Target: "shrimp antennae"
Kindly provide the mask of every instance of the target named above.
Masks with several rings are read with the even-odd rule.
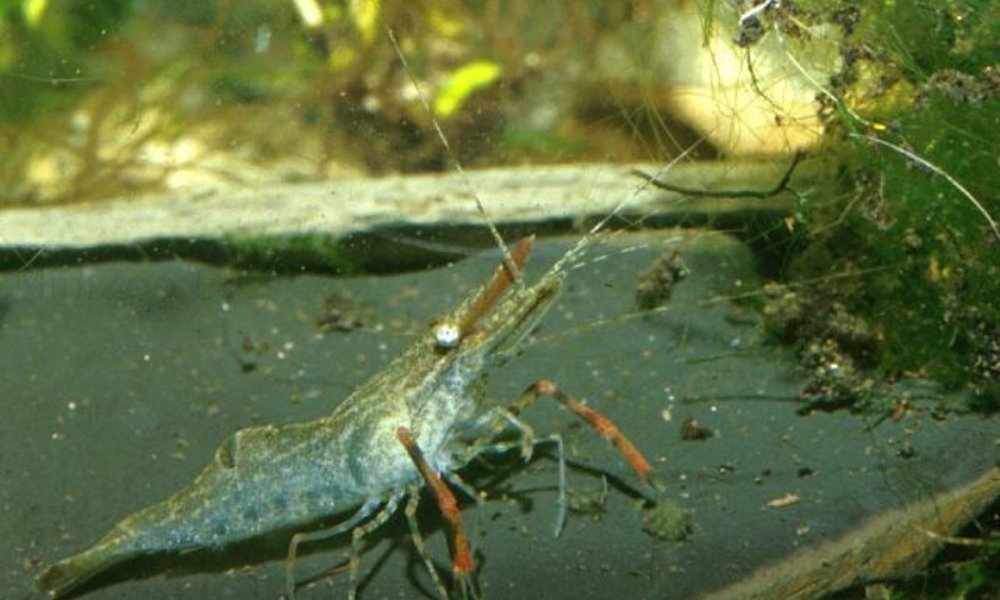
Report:
[[[406,58],[396,38],[393,29],[387,26],[386,29],[388,37],[409,78],[424,109],[429,116],[435,131],[456,171],[462,179],[466,189],[470,190],[478,211],[486,223],[497,245],[504,252],[504,261],[509,267],[513,267],[512,274],[514,280],[520,282],[520,275],[517,266],[505,241],[497,228],[490,218],[479,196],[475,192],[471,182],[451,146],[432,110],[429,103]]]

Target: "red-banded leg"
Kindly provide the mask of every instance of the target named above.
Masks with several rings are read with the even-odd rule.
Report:
[[[478,596],[473,579],[474,564],[468,538],[456,498],[437,472],[429,464],[409,429],[401,426],[397,431],[397,437],[435,497],[440,511],[449,524],[451,530],[450,545],[453,574],[456,588],[463,598]],[[428,557],[422,550],[422,538],[417,548],[435,579],[436,574]],[[411,530],[415,540],[421,537],[415,521],[411,519]],[[440,582],[435,581],[443,598],[447,600],[447,594]],[[408,505],[408,518],[410,509]]]
[[[662,492],[663,487],[656,477],[654,470],[645,457],[612,420],[565,392],[555,383],[548,380],[540,379],[531,384],[512,405],[510,409],[515,415],[541,395],[551,397],[579,416],[596,430],[600,435],[614,444],[621,453],[630,467],[642,481]]]
[[[536,439],[533,428],[516,416],[541,395],[549,396],[562,404],[579,416],[618,448],[629,465],[642,481],[649,484],[659,493],[665,489],[658,479],[649,462],[612,420],[560,389],[558,385],[548,380],[536,380],[507,408],[497,408],[491,411],[489,424],[484,427],[482,435],[470,447],[469,452],[472,457],[484,452],[500,452],[520,447],[523,460],[530,461],[535,444],[552,443],[557,445],[559,473],[558,509],[555,532],[556,537],[560,534],[565,521],[567,507],[566,494],[566,474],[563,441],[558,433]],[[519,434],[519,440],[496,442],[489,442],[507,426],[512,426]]]

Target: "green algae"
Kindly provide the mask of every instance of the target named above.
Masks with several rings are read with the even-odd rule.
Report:
[[[797,218],[800,227],[784,272],[784,281],[794,290],[798,321],[771,317],[770,328],[779,338],[796,341],[800,348],[833,343],[833,356],[846,356],[859,366],[878,370],[888,380],[910,377],[935,380],[950,390],[972,390],[963,403],[949,404],[948,409],[993,411],[999,408],[1000,346],[1000,234],[996,222],[1000,206],[992,173],[997,169],[1000,122],[1000,67],[996,63],[996,41],[1000,28],[1000,10],[994,2],[900,3],[887,1],[868,3],[836,2],[801,3],[800,18],[828,19],[843,26],[842,68],[825,87],[828,131],[822,152],[837,163],[836,175],[822,201],[803,203]],[[846,318],[863,324],[868,331],[864,344],[853,348],[836,333]]]
[[[339,275],[357,274],[363,270],[341,242],[323,234],[304,234],[284,236],[250,235],[242,236],[228,236],[222,243],[227,257],[226,263],[232,267],[250,269],[255,271],[335,273]]]

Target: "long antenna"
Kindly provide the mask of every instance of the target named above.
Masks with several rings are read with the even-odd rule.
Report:
[[[630,201],[651,184],[647,181],[635,189],[624,199],[587,231],[586,235],[582,236],[577,242],[551,269],[555,271],[565,268],[567,264],[581,254],[596,236],[607,224],[610,220],[620,215]],[[699,140],[669,161],[666,165],[657,170],[657,175],[667,172],[676,164],[687,157],[699,144]]]
[[[496,243],[503,253],[504,261],[515,281],[521,282],[520,271],[518,266],[513,259],[510,251],[499,231],[489,216],[479,196],[475,191],[471,181],[459,161],[433,112],[427,99],[418,81],[412,71],[391,27],[386,26],[387,35],[410,80],[423,107],[432,122],[435,131],[456,171],[460,176],[465,187],[473,197],[477,208],[487,225]]]

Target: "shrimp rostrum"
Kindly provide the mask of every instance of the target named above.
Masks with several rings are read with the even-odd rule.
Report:
[[[490,281],[434,326],[406,351],[351,394],[329,415],[312,421],[241,428],[220,445],[213,459],[189,485],[162,501],[125,517],[88,549],[48,567],[35,580],[36,587],[55,596],[65,595],[108,569],[143,555],[221,548],[271,532],[304,530],[322,519],[355,509],[354,514],[330,530],[294,534],[288,551],[286,594],[294,595],[293,561],[300,541],[351,531],[350,597],[354,597],[362,538],[387,520],[408,496],[406,512],[415,542],[441,596],[449,595],[423,549],[415,515],[417,498],[423,485],[430,488],[449,526],[454,587],[464,595],[475,595],[472,556],[456,500],[442,478],[448,479],[479,452],[496,445],[494,438],[508,426],[519,430],[522,453],[528,459],[533,446],[532,430],[517,418],[518,411],[538,396],[550,396],[570,409],[616,445],[641,480],[652,484],[653,471],[648,462],[611,421],[545,379],[534,382],[510,407],[488,406],[485,400],[483,383],[490,368],[510,357],[561,292],[569,253],[531,286],[524,284],[520,273],[531,249],[531,240],[522,240],[505,258]]]

